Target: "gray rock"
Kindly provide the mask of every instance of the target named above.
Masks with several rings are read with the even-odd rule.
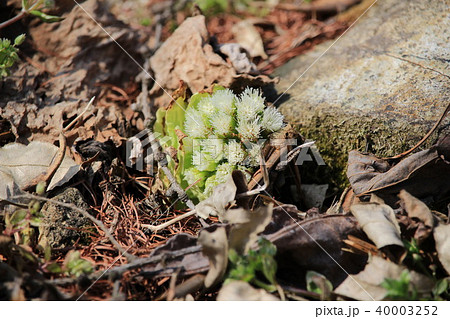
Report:
[[[281,110],[290,122],[299,124],[304,135],[315,140],[326,163],[342,172],[334,181],[345,183],[345,168],[348,151],[352,149],[363,150],[369,142],[371,152],[384,156],[394,155],[409,148],[421,139],[439,117],[449,102],[450,94],[450,14],[448,1],[394,0],[379,1],[338,41],[330,48],[333,41],[321,44],[312,51],[290,61],[275,72],[282,79],[276,88],[279,93],[287,91],[288,100],[281,102]],[[313,66],[310,65],[323,54]],[[444,126],[450,124],[447,119]]]
[[[77,241],[82,243],[88,238],[86,229],[91,226],[89,219],[85,218],[82,214],[69,208],[60,206],[50,202],[46,202],[41,209],[41,213],[43,216],[43,224],[40,228],[40,244],[44,246],[47,244],[54,248],[62,248],[73,245]],[[71,203],[82,209],[86,210],[89,208],[78,189],[74,188],[67,188],[60,194],[52,198],[52,199],[66,203]]]

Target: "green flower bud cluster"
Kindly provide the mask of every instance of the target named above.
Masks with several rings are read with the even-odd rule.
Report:
[[[170,112],[178,114],[176,121],[180,124],[176,127],[170,123],[168,115],[164,120],[160,120],[161,125],[169,126],[182,132],[186,135],[181,142],[173,142],[171,146],[179,149],[178,154],[179,163],[176,174],[183,187],[188,188],[188,194],[195,199],[202,200],[210,196],[214,187],[224,182],[234,169],[239,169],[247,173],[248,177],[260,163],[260,156],[264,143],[271,134],[278,131],[284,126],[282,114],[275,108],[265,106],[265,100],[257,89],[248,88],[241,94],[236,96],[231,90],[216,86],[213,93],[198,93],[192,96],[190,102],[185,109],[184,119],[182,124],[179,117],[180,113],[173,110],[167,110],[166,116]],[[167,135],[174,134],[166,130]],[[155,129],[160,127],[157,122]]]

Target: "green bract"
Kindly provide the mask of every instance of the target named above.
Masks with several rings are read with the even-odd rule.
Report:
[[[248,88],[241,94],[236,96],[231,90],[216,86],[212,94],[206,93],[193,94],[188,105],[184,98],[179,98],[167,109],[158,109],[157,118],[154,128],[155,133],[159,133],[164,147],[174,147],[177,151],[178,164],[169,159],[169,167],[173,170],[178,181],[192,199],[197,200],[202,200],[210,196],[214,187],[224,182],[234,169],[238,169],[253,173],[255,167],[259,166],[263,142],[273,133],[280,130],[283,126],[283,116],[277,109],[265,106],[263,98],[259,90]]]

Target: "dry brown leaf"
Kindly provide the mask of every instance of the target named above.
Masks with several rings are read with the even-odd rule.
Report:
[[[192,92],[198,92],[209,87],[214,83],[228,87],[231,83],[233,78],[236,74],[234,68],[221,58],[218,54],[214,53],[213,48],[209,43],[209,35],[205,25],[205,16],[200,15],[186,19],[164,43],[150,59],[150,65],[155,75],[156,84],[149,94],[153,95],[159,92],[162,98],[165,102],[160,104],[165,106],[172,100],[161,90],[160,85],[171,93],[179,87],[179,81],[182,80]]]
[[[395,204],[399,192],[404,189],[413,196],[420,198],[430,197],[436,201],[438,201],[450,195],[450,179],[441,177],[446,176],[450,176],[450,165],[446,160],[441,157],[439,152],[443,153],[448,152],[449,143],[444,139],[430,149],[421,151],[411,155],[392,166],[387,161],[372,155],[366,155],[356,151],[351,151],[349,155],[347,175],[354,192],[357,196],[369,195],[375,193],[382,198],[389,204]]]
[[[252,58],[256,57],[260,57],[266,60],[268,57],[264,50],[263,42],[260,34],[252,23],[248,20],[244,20],[232,26],[232,32],[236,40],[249,54]]]
[[[252,287],[249,283],[241,281],[232,281],[221,288],[219,292],[217,297],[217,301],[279,301],[279,299],[262,289],[256,289]]]
[[[210,267],[205,279],[204,285],[207,288],[211,287],[221,279],[225,273],[227,267],[228,259],[228,242],[225,228],[221,227],[217,227],[214,231],[210,232],[206,230],[201,231],[198,239],[198,243],[202,245],[203,250],[203,254],[207,256],[209,260]]]
[[[379,249],[391,245],[395,245],[404,247],[401,237],[401,232],[393,210],[390,206],[384,204],[374,203],[363,203],[361,204],[356,204],[351,206],[350,209],[352,213],[357,219],[363,230]]]
[[[5,199],[16,194],[18,190],[17,187],[21,188],[30,183],[35,178],[43,174],[47,173],[58,151],[59,148],[49,143],[34,141],[27,145],[16,143],[8,144],[0,149],[0,198]],[[50,190],[67,182],[80,170],[80,166],[75,163],[71,158],[65,156],[61,164],[49,184],[47,189]]]
[[[262,233],[271,220],[273,208],[272,202],[269,206],[263,206],[258,208],[253,211],[241,209],[236,209],[228,210],[224,217],[229,223],[233,224],[229,234],[229,246],[241,255],[245,255],[253,244],[256,242],[259,233]]]
[[[277,276],[281,279],[288,281],[293,285],[305,288],[306,284],[305,277],[307,270],[313,270],[322,274],[331,281],[334,287],[340,284],[346,277],[348,273],[356,273],[362,270],[367,260],[367,256],[353,254],[342,250],[346,247],[343,241],[350,235],[360,238],[364,236],[355,218],[351,216],[333,215],[327,215],[323,217],[310,219],[299,222],[298,221],[286,226],[279,230],[264,237],[277,246],[277,253],[276,257],[278,268]]]
[[[195,209],[197,215],[205,219],[210,216],[218,216],[220,221],[223,221],[223,217],[229,207],[235,203],[235,199],[237,188],[233,179],[232,175],[230,175],[225,183],[220,184],[215,187],[211,196],[197,204]]]
[[[438,253],[438,257],[445,270],[450,274],[450,224],[445,225],[439,224],[434,230],[433,234],[436,244],[436,249]]]
[[[246,73],[238,74],[232,64],[224,60],[220,55],[215,52],[213,47],[210,43],[210,36],[207,30],[204,16],[199,15],[185,20],[163,44],[150,59],[150,65],[155,75],[155,84],[150,92],[156,106],[165,107],[173,100],[166,93],[172,94],[179,86],[179,80],[183,81],[187,86],[191,92],[195,93],[209,88],[214,84],[232,88],[240,88],[248,86],[259,86],[275,82],[268,77],[263,75],[254,76]],[[219,51],[220,46],[216,47]]]
[[[399,197],[401,199],[401,203],[410,218],[417,218],[423,222],[426,226],[432,229],[434,226],[434,218],[429,208],[421,201],[404,190],[400,190]]]
[[[403,271],[408,268],[401,266],[377,256],[371,256],[371,258],[365,269],[356,275],[348,276],[343,283],[336,288],[334,292],[341,295],[358,300],[383,300],[387,293],[386,289],[380,286],[383,281],[387,278],[398,279]],[[420,293],[425,293],[430,292],[434,285],[431,279],[423,275],[410,270],[411,282]]]
[[[252,71],[255,72],[257,67],[252,63],[250,61],[246,54],[244,49],[239,44],[235,43],[226,43],[219,46],[219,51],[225,55],[229,59],[232,64],[234,69],[239,73],[248,73]]]
[[[118,20],[108,11],[108,7],[104,3],[94,0],[88,0],[83,3],[83,8],[75,6],[67,13],[63,14],[64,20],[57,23],[41,23],[29,28],[29,36],[33,42],[35,52],[30,58],[33,63],[26,62],[20,63],[13,76],[6,81],[2,90],[5,100],[0,97],[0,107],[10,101],[19,101],[28,104],[35,104],[39,107],[54,105],[60,102],[72,100],[86,100],[94,96],[99,96],[102,87],[95,84],[103,83],[114,84],[122,87],[139,73],[139,66],[117,46],[117,42],[130,54],[137,58],[142,45],[141,38],[145,36],[143,32],[131,28]]]

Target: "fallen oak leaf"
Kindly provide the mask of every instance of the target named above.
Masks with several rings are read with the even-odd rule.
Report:
[[[433,230],[436,220],[428,207],[421,201],[404,190],[402,190],[398,196],[401,200],[401,205],[407,213],[411,219],[417,218],[420,222],[417,229],[414,234],[414,238],[416,239],[419,244],[429,237]]]

